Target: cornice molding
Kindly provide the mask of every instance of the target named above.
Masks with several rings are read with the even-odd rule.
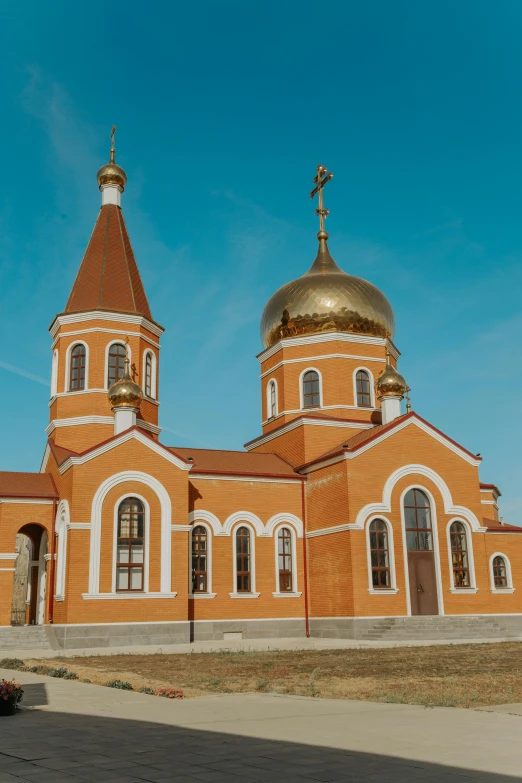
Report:
[[[299,476],[286,478],[272,477],[267,477],[249,476],[238,474],[231,474],[227,475],[211,473],[199,473],[195,472],[190,474],[190,479],[209,480],[239,481],[259,483],[281,483],[279,484],[295,483],[302,484],[303,478]]]
[[[34,498],[12,497],[0,497],[0,503],[17,504],[27,504],[48,505],[52,505],[55,501],[51,499],[47,498]]]
[[[71,337],[91,333],[100,333],[115,334],[123,338],[127,336],[136,336],[160,350],[162,346],[157,342],[152,340],[140,332],[99,327],[93,327],[91,328],[64,332],[57,335],[52,344],[52,350],[56,347],[61,339],[65,337]]]
[[[381,408],[352,405],[339,404],[337,405],[323,405],[312,408],[308,408],[290,409],[282,411],[273,417],[262,422],[260,426],[265,426],[269,423],[275,421],[285,415],[293,415],[302,416],[309,411],[312,411],[318,413],[322,411],[349,410],[371,412],[380,412]],[[375,426],[372,424],[361,420],[362,428],[369,428]],[[357,427],[352,422],[352,426]]]
[[[329,332],[300,337],[286,338],[281,340],[273,346],[261,352],[257,357],[261,363],[272,357],[281,349],[312,344],[318,344],[335,341],[373,345],[377,345],[383,347],[388,347],[391,355],[396,359],[400,356],[400,353],[393,343],[385,338],[376,337],[342,332]]]
[[[244,445],[245,449],[249,451],[272,440],[277,437],[291,431],[296,428],[303,425],[348,428],[364,430],[371,429],[374,425],[361,421],[361,423],[350,421],[333,420],[318,418],[307,418],[300,416],[287,424],[277,428],[268,433],[253,440]],[[304,411],[297,411],[302,414]]]
[[[113,321],[123,323],[127,323],[142,326],[159,338],[163,334],[164,330],[161,326],[152,322],[143,316],[99,310],[101,311],[91,311],[79,313],[61,314],[56,316],[49,330],[54,339],[58,331],[61,326],[89,321]]]
[[[45,431],[49,437],[55,429],[65,427],[99,424],[114,426],[114,416],[82,416],[60,419],[54,419],[48,426]],[[138,419],[135,425],[141,429],[147,430],[155,434],[161,433],[161,428],[151,423],[144,420]]]
[[[382,364],[386,364],[386,359],[382,358],[365,356],[350,354],[343,354],[338,353],[334,354],[327,354],[320,356],[307,357],[282,360],[260,375],[260,378],[263,379],[284,365],[299,363],[320,361],[330,359],[347,359],[365,362],[377,362]]]

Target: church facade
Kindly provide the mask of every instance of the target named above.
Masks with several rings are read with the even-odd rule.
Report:
[[[393,342],[394,316],[390,303],[375,285],[341,271],[330,254],[324,223],[323,188],[331,174],[319,166],[315,182],[320,222],[317,257],[307,273],[279,289],[267,303],[261,322],[263,349],[259,356],[263,431],[240,452],[170,446],[163,442],[158,421],[161,327],[153,318],[133,253],[120,205],[127,175],[116,163],[113,145],[109,161],[97,174],[103,203],[66,307],[51,323],[52,373],[48,441],[39,473],[0,472],[0,625],[45,625],[52,633],[55,646],[66,648],[176,642],[203,639],[321,636],[356,638],[382,618],[462,616],[522,618],[522,528],[502,523],[498,508],[499,490],[478,477],[481,459],[411,410],[406,381],[397,369],[399,352]]]

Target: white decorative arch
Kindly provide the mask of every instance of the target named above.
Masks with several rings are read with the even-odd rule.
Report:
[[[275,528],[279,525],[283,523],[287,525],[293,526],[298,537],[302,539],[303,533],[303,524],[301,520],[293,514],[287,513],[280,513],[271,517],[267,522],[265,526],[265,531],[264,535],[273,537]]]
[[[85,341],[76,338],[68,347],[66,351],[65,373],[64,384],[64,392],[69,392],[74,393],[75,390],[69,389],[71,357],[71,353],[74,347],[81,344],[85,349],[85,383],[84,388],[86,391],[89,387],[89,369],[90,365],[89,346]]]
[[[364,371],[368,376],[369,381],[370,385],[370,407],[375,408],[375,382],[373,374],[369,368],[361,365],[355,368],[353,372],[353,402],[354,406],[361,407],[368,407],[366,406],[358,406],[357,397],[357,389],[356,376],[359,371]]]
[[[150,544],[150,506],[146,498],[140,494],[133,491],[124,494],[118,498],[115,504],[114,509],[113,540],[112,565],[112,592],[117,593],[117,557],[118,535],[118,512],[120,504],[125,500],[129,498],[135,498],[142,502],[144,507],[145,517],[144,533],[143,588],[142,593],[149,593],[149,566]]]
[[[448,550],[449,568],[450,592],[457,594],[463,594],[476,593],[478,589],[476,583],[472,537],[471,536],[471,527],[468,521],[457,517],[450,519],[446,527],[446,537]],[[466,533],[466,540],[468,560],[468,566],[470,578],[470,587],[457,587],[454,585],[451,540],[450,532],[451,526],[456,522],[460,522],[464,526]]]
[[[492,593],[499,594],[512,594],[515,590],[513,585],[511,564],[507,555],[502,552],[495,552],[490,556],[489,561],[490,587]],[[495,586],[493,568],[493,562],[496,557],[500,557],[504,560],[506,568],[507,586],[504,588]]]
[[[359,510],[353,529],[363,529],[366,519],[371,515],[379,515],[391,513],[391,498],[393,490],[397,482],[408,475],[414,474],[430,479],[437,487],[443,500],[445,514],[449,514],[464,518],[469,524],[472,532],[480,532],[484,530],[475,514],[468,508],[454,504],[449,488],[440,475],[430,468],[419,464],[409,464],[398,469],[389,476],[384,486],[382,498],[382,502],[368,504]]]
[[[266,387],[266,420],[268,421],[274,418],[278,415],[279,409],[279,400],[278,383],[276,378],[272,377],[268,380]],[[272,416],[271,403],[271,387],[273,383],[275,390],[275,411]]]
[[[247,511],[240,511],[232,514],[228,517],[223,526],[223,531],[220,535],[230,535],[234,526],[235,525],[240,522],[244,522],[249,523],[254,530],[257,536],[262,536],[266,535],[264,526],[259,517],[252,513]]]
[[[395,553],[393,535],[393,528],[390,522],[383,514],[379,515],[373,515],[366,520],[366,546],[367,558],[368,580],[368,592],[371,594],[383,595],[396,594],[398,591],[396,580]],[[370,538],[370,524],[377,519],[382,520],[385,524],[387,529],[388,543],[388,550],[391,584],[389,588],[377,588],[373,587]]]
[[[70,524],[70,512],[68,500],[63,499],[59,503],[56,516],[56,535],[58,539],[58,543],[56,548],[57,554],[55,591],[55,600],[60,601],[64,600],[66,583],[67,538],[68,528]]]
[[[199,521],[206,522],[211,528],[215,536],[216,535],[223,535],[223,527],[218,517],[211,512],[204,510],[196,510],[189,513],[189,524],[194,524]]]
[[[136,482],[146,485],[156,493],[160,502],[161,514],[160,551],[160,594],[171,595],[171,529],[172,513],[171,500],[165,487],[154,477],[139,471],[122,471],[106,479],[97,490],[92,501],[90,547],[89,582],[89,595],[99,595],[101,530],[102,511],[105,498],[113,488],[125,482]]]
[[[144,395],[145,395],[151,399],[157,400],[157,358],[155,352],[150,349],[146,349],[143,354],[142,369],[142,386]],[[151,371],[151,394],[147,396],[145,390],[146,384],[146,361],[149,354],[152,358]]]
[[[322,373],[317,367],[309,366],[304,369],[300,374],[299,379],[299,388],[300,410],[308,410],[304,406],[303,379],[305,374],[310,371],[313,371],[317,373],[319,380],[319,406],[317,407],[323,408],[323,384]],[[311,409],[314,409],[318,406],[313,406],[315,407]]]
[[[132,364],[132,351],[130,345],[125,343],[125,341],[122,337],[118,339],[115,339],[107,343],[105,351],[105,358],[103,371],[104,373],[104,388],[107,389],[109,388],[108,381],[108,362],[109,352],[112,345],[119,344],[126,348],[127,352],[127,356],[131,366]]]

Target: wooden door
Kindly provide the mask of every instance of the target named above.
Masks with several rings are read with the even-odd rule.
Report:
[[[434,555],[433,551],[408,551],[408,560],[410,595],[411,615],[438,615],[438,603]]]

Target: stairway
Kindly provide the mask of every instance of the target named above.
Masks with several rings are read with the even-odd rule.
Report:
[[[389,618],[379,618],[359,630],[355,637],[361,641],[435,641],[487,639],[522,639],[522,617],[512,616],[493,615],[491,616],[424,616]]]
[[[4,657],[8,657],[12,653],[11,657],[15,657],[16,652],[20,650],[47,650],[49,651],[53,649],[45,626],[31,625],[28,626],[0,627],[0,653],[5,653]]]

